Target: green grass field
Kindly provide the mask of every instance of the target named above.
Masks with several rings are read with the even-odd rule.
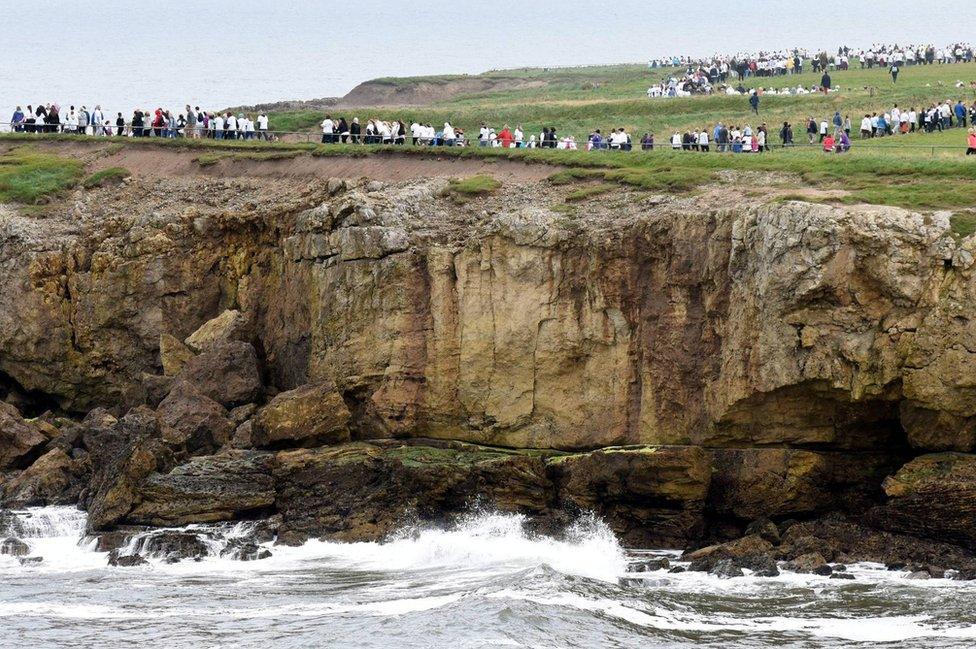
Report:
[[[863,114],[888,109],[895,105],[918,108],[939,101],[961,99],[969,105],[976,95],[967,85],[976,78],[976,64],[910,66],[902,71],[897,84],[893,84],[885,69],[836,71],[832,73],[833,83],[842,90],[831,95],[763,96],[758,118],[751,113],[746,97],[718,95],[702,97],[647,99],[645,93],[648,86],[667,77],[672,70],[631,65],[543,70],[539,69],[485,73],[493,79],[537,80],[546,84],[542,87],[457,96],[452,100],[424,106],[369,108],[332,111],[348,117],[391,119],[418,120],[439,126],[448,121],[474,134],[483,120],[496,127],[521,124],[528,133],[537,133],[545,126],[554,126],[560,135],[574,135],[579,141],[594,129],[627,128],[637,140],[644,132],[654,132],[660,143],[675,130],[710,127],[719,121],[738,125],[767,123],[775,134],[784,120],[792,122],[799,142],[805,118],[829,118],[836,110],[851,117],[855,131]],[[953,131],[936,136],[916,135],[855,143],[859,146],[927,146],[923,153],[932,156],[931,147],[950,147],[956,155],[965,150],[964,131]],[[272,129],[288,131],[314,130],[324,115],[318,111],[271,114]],[[747,87],[809,86],[819,83],[821,75],[806,71],[803,75],[769,78],[749,78],[742,83]],[[384,83],[409,84],[414,79],[383,80]],[[967,88],[956,89],[955,82],[962,81]]]

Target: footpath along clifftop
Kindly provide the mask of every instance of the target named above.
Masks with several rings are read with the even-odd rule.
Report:
[[[171,151],[156,161],[126,159],[139,173],[106,187],[72,190],[40,211],[0,206],[0,486],[4,505],[81,503],[93,534],[126,527],[266,517],[282,543],[315,538],[380,539],[408,517],[448,521],[473,503],[525,513],[543,529],[559,530],[581,510],[595,510],[630,545],[698,546],[755,532],[748,542],[711,548],[698,559],[757,556],[914,561],[935,567],[976,569],[976,355],[974,242],[951,227],[949,214],[864,205],[835,206],[771,199],[719,207],[712,194],[669,195],[621,187],[565,205],[566,187],[547,182],[537,166],[494,162],[500,188],[465,186],[447,179],[485,171],[485,161],[386,157],[382,160],[327,158],[305,176],[274,159],[191,171],[193,153]]]

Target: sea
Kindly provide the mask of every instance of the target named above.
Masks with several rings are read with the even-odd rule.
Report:
[[[976,642],[976,583],[940,580],[914,581],[874,563],[851,566],[855,581],[786,573],[778,578],[743,577],[723,579],[703,573],[629,572],[632,564],[661,556],[681,566],[677,551],[625,548],[599,519],[585,515],[561,538],[533,535],[517,514],[475,513],[452,528],[406,527],[383,543],[336,543],[312,540],[297,548],[266,543],[270,558],[245,562],[219,557],[228,542],[247,534],[250,523],[183,527],[208,539],[209,557],[170,564],[160,556],[138,567],[112,567],[84,534],[85,513],[69,507],[16,511],[34,562],[23,566],[17,558],[0,556],[0,648],[111,648],[145,646],[173,649],[355,647],[404,649],[418,647],[646,648],[737,647],[853,648],[902,647],[915,649],[975,646]]]
[[[100,105],[110,117],[121,111],[127,118],[135,108],[181,110],[187,104],[209,110],[277,101],[342,96],[360,82],[377,77],[477,73],[493,69],[638,63],[676,54],[700,56],[790,48],[868,47],[875,43],[930,42],[939,45],[971,39],[976,5],[955,1],[931,10],[890,9],[838,0],[819,0],[814,8],[791,0],[752,0],[746,4],[724,0],[700,0],[692,6],[680,0],[612,0],[595,4],[586,0],[359,0],[353,4],[324,0],[233,0],[226,2],[132,2],[125,0],[52,0],[42,3],[0,0],[0,121],[8,121],[16,105],[56,103],[63,107]]]

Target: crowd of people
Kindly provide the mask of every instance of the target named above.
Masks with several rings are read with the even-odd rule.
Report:
[[[806,68],[820,74],[834,70],[849,70],[856,60],[861,69],[879,67],[889,69],[895,82],[899,71],[904,66],[962,63],[972,62],[976,57],[973,46],[967,43],[956,43],[941,47],[927,45],[905,44],[875,45],[857,50],[847,47],[840,47],[835,54],[821,51],[811,55],[807,49],[796,49],[699,58],[683,56],[675,56],[652,60],[649,65],[653,69],[672,67],[682,68],[682,72],[651,86],[647,92],[648,97],[676,97],[715,93],[744,94],[744,89],[735,87],[735,82],[752,77],[785,77],[803,73]],[[798,94],[817,93],[821,88],[806,88],[789,84],[773,93]]]
[[[274,139],[269,127],[269,119],[265,111],[253,116],[243,113],[205,111],[187,105],[184,112],[178,113],[160,108],[152,112],[142,109],[136,109],[128,120],[119,111],[114,119],[97,104],[91,111],[84,105],[77,110],[73,104],[64,110],[57,103],[26,105],[26,110],[17,105],[9,122],[13,132],[39,133],[59,133],[96,136],[118,136],[175,138],[182,137],[195,139],[206,138],[222,140],[228,139],[233,140]]]

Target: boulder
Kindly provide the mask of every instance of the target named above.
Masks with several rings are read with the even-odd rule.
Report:
[[[247,324],[242,314],[236,310],[225,310],[223,313],[205,323],[200,327],[185,340],[186,347],[200,354],[216,344],[231,341],[247,341]]]
[[[30,464],[39,454],[42,448],[50,440],[33,424],[25,420],[14,406],[0,400],[0,470],[9,469],[23,468]]]
[[[267,559],[273,556],[269,549],[263,548],[255,543],[242,539],[231,539],[226,546],[221,552],[221,557],[225,557],[242,561],[250,561]]]
[[[200,560],[210,555],[210,547],[203,537],[193,532],[176,530],[161,530],[151,532],[139,538],[135,544],[135,554],[145,557],[160,558],[169,563],[173,563],[187,559]]]
[[[481,447],[466,444],[383,440],[367,443],[359,442],[330,447],[277,452],[274,468],[276,491],[275,507],[282,516],[277,542],[289,545],[298,544],[309,538],[318,537],[344,541],[375,541],[383,538],[409,520],[450,523],[477,503],[500,511],[521,513],[540,519],[551,513],[553,490],[543,460],[536,454]]]
[[[186,381],[179,381],[158,408],[157,415],[162,426],[162,436],[169,443],[184,449],[190,454],[211,453],[228,442],[233,429],[228,413],[224,407],[204,394],[193,385]]]
[[[188,361],[182,370],[178,375],[178,379],[192,384],[202,393],[225,407],[231,408],[256,401],[262,395],[262,383],[255,348],[247,342],[229,341],[213,344],[204,352]]]
[[[949,452],[920,456],[902,467],[896,474],[884,481],[883,487],[888,499],[886,505],[874,513],[876,522],[886,529],[921,537],[954,542],[976,550],[976,455]]]
[[[0,555],[4,555],[18,557],[27,556],[30,551],[30,547],[18,538],[9,537],[0,542]]]
[[[593,511],[602,517],[627,545],[642,547],[683,545],[700,533],[703,526],[703,509],[711,475],[708,455],[703,449],[692,447],[623,447],[611,448],[585,453],[556,456],[547,460],[547,468],[557,488],[560,506],[585,511]]]
[[[707,558],[715,557],[719,559],[736,559],[767,554],[773,550],[772,544],[757,535],[751,535],[731,542],[710,546],[685,553],[682,558],[688,561],[694,561]]]
[[[795,572],[804,573],[811,573],[826,566],[826,561],[823,556],[817,553],[810,553],[798,557],[791,561],[784,564],[784,568]]]
[[[834,572],[830,575],[830,579],[839,580],[855,580],[855,575],[848,573],[842,573]]]
[[[725,579],[730,578],[742,577],[745,573],[731,560],[725,559],[717,562],[715,566],[709,571],[709,574]]]
[[[33,506],[66,505],[77,503],[90,471],[90,463],[87,457],[76,459],[72,458],[61,448],[54,448],[42,456],[29,467],[8,482],[2,485],[2,501],[6,507],[26,507]]]
[[[747,527],[745,531],[746,535],[756,535],[768,542],[774,545],[779,544],[781,537],[778,527],[768,519],[764,518],[752,522]]]
[[[164,377],[173,377],[179,374],[187,363],[196,355],[185,345],[172,335],[166,334],[160,334],[159,343],[159,347],[160,359],[163,370]]]
[[[138,502],[125,518],[127,523],[174,527],[191,524],[234,520],[273,507],[275,500],[275,491],[272,476],[272,465],[274,458],[272,454],[249,451],[232,451],[216,456],[196,457],[164,474],[158,473],[150,476],[137,488]]]
[[[341,395],[332,384],[324,383],[304,386],[278,395],[254,416],[250,442],[257,447],[330,445],[350,441],[349,421],[350,413]]]
[[[120,554],[120,550],[117,549],[110,552],[108,558],[108,564],[115,567],[134,567],[148,564],[148,562],[141,556],[137,554]]]
[[[236,449],[249,449],[255,447],[252,440],[253,422],[249,420],[239,425],[235,430],[230,441],[231,448]]]

